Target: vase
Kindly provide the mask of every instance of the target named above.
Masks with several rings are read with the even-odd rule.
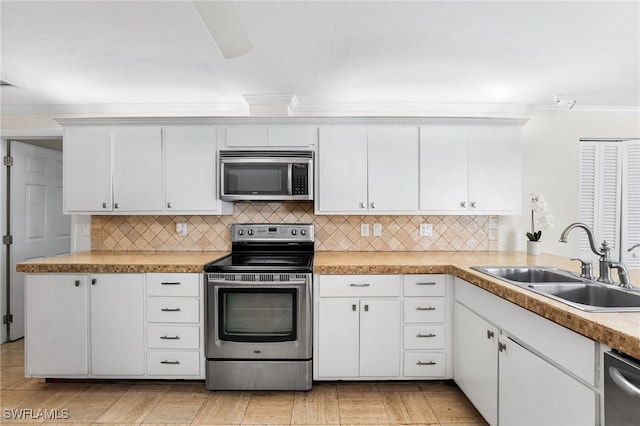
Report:
[[[527,254],[530,255],[540,255],[540,242],[538,241],[527,241]]]

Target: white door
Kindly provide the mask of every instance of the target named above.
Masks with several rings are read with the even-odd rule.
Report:
[[[456,302],[454,307],[453,356],[453,366],[454,380],[490,425],[498,424],[498,341],[499,333],[496,327],[492,325],[461,304]]]
[[[144,339],[143,335],[144,321],[143,313],[144,305],[144,274],[95,274],[90,277],[90,325],[91,369],[92,375],[113,376],[144,375]]]
[[[418,127],[410,126],[391,127],[383,126],[369,128],[368,135],[368,163],[369,211],[414,211],[418,209],[418,160]]]
[[[16,264],[29,260],[70,253],[70,217],[63,215],[62,178],[62,152],[18,142],[11,142],[11,154],[14,162],[11,168],[10,200],[11,222],[11,233],[14,242],[10,247],[10,312],[14,318],[10,326],[9,340],[13,340],[24,336],[24,274],[16,272]]]
[[[463,126],[433,125],[420,127],[420,209],[434,213],[463,211],[467,210],[469,178],[468,151],[468,128]]]
[[[25,374],[32,376],[50,377],[60,375],[88,375],[87,327],[88,322],[87,303],[87,276],[83,274],[28,274],[26,278],[25,288],[27,304],[26,308],[27,314],[25,352]]]
[[[367,377],[396,377],[400,375],[400,329],[401,313],[400,300],[381,300],[369,299],[360,301],[360,376]]]
[[[165,196],[167,209],[177,211],[191,211],[216,210],[217,203],[216,178],[217,167],[216,146],[216,128],[208,126],[178,126],[165,128]]]
[[[318,363],[318,377],[336,378],[351,377],[357,377],[359,373],[359,300],[355,299],[321,298],[318,303],[318,359],[313,361]]]
[[[367,211],[367,127],[333,126],[320,129],[318,157],[318,189],[316,206],[318,213]]]
[[[499,377],[500,400],[499,405],[499,424],[504,425],[529,425],[533,426],[544,425],[597,425],[596,418],[597,396],[595,392],[502,334],[499,341],[503,345],[499,355],[500,372]]]

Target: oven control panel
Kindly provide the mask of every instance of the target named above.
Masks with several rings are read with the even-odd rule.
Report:
[[[231,226],[232,242],[257,241],[314,241],[314,225],[310,224],[234,224]]]

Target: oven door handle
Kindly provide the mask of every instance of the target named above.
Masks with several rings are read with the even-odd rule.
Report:
[[[289,286],[298,286],[307,284],[307,280],[285,281],[233,281],[213,280],[208,281],[209,284],[220,285],[235,286],[237,285],[250,287],[267,286],[265,285],[282,287]]]

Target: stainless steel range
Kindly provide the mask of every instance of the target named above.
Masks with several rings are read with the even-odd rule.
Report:
[[[206,287],[205,327],[206,387],[212,390],[310,390],[312,385],[312,279],[314,247],[314,225],[274,224],[236,224],[231,226],[232,238],[232,251],[230,255],[205,265]]]

